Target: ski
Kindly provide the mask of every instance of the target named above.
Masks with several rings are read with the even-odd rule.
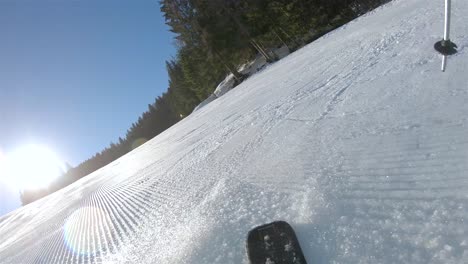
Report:
[[[286,222],[282,221],[277,221],[265,225],[259,226],[253,229],[248,233],[247,244],[247,253],[251,264],[307,264],[293,228]]]

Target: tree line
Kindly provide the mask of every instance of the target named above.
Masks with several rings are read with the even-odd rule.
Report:
[[[177,53],[175,57],[165,63],[170,82],[167,91],[157,98],[129,129],[124,137],[77,166],[70,169],[46,189],[33,191],[28,190],[21,193],[21,200],[24,205],[62,188],[119,158],[147,140],[159,134],[192,112],[195,107],[212,93],[219,82],[229,74],[233,75],[237,83],[242,82],[247,76],[238,71],[238,66],[254,59],[258,55],[263,56],[270,63],[278,59],[274,51],[279,47],[285,46],[292,52],[332,30],[390,0],[160,0],[159,3],[167,24],[176,35],[175,42]]]

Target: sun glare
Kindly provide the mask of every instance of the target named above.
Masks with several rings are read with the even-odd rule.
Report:
[[[17,149],[11,153],[7,153],[0,161],[0,176],[5,181],[9,183],[14,187],[21,190],[31,190],[45,188],[55,179],[61,175],[63,171],[63,164],[55,153],[46,147],[41,145],[26,145]]]

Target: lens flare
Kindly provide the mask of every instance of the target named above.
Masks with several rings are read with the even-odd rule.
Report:
[[[31,190],[45,188],[64,172],[63,164],[55,153],[45,146],[36,144],[31,144],[29,145],[25,145],[8,154],[4,160],[3,165],[3,169],[2,178],[18,188],[22,190]]]
[[[5,155],[0,148],[0,182],[4,182],[6,184],[7,182],[5,178],[7,177],[7,160]]]

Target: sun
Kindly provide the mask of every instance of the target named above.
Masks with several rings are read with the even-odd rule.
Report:
[[[54,152],[45,146],[37,144],[29,144],[18,148],[12,152],[6,154],[3,158],[3,168],[0,172],[0,177],[14,187],[20,190],[32,190],[45,188],[63,173],[64,169],[63,163]]]

